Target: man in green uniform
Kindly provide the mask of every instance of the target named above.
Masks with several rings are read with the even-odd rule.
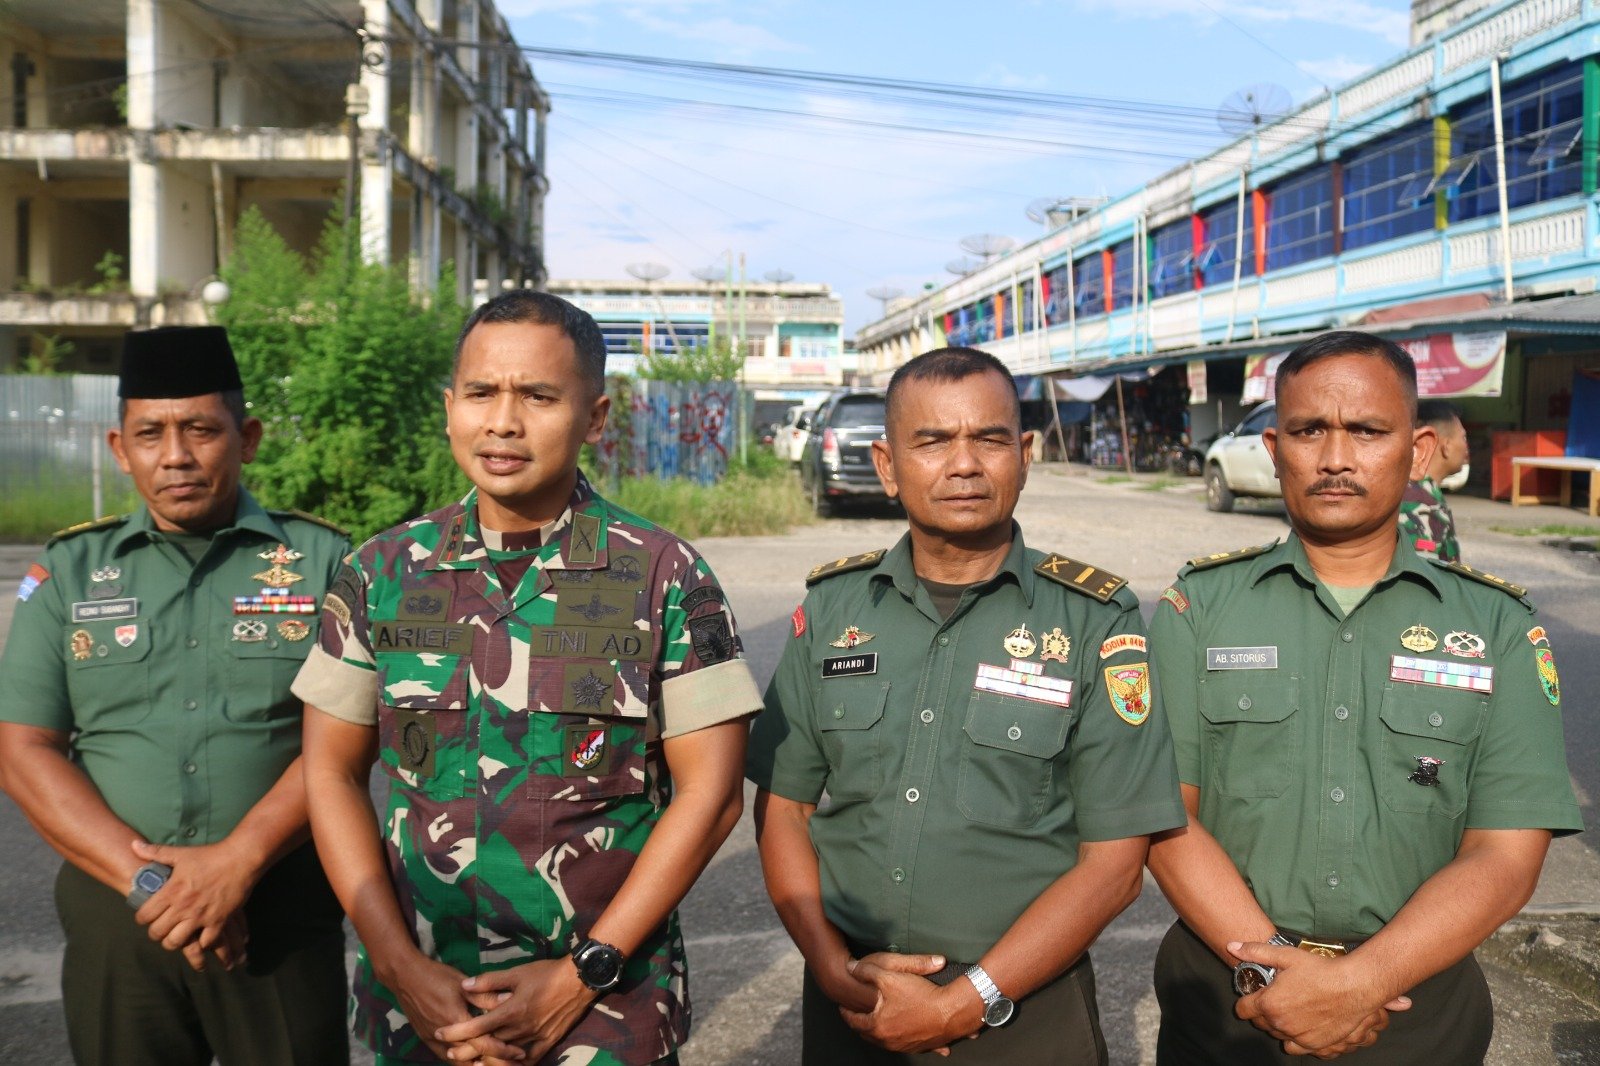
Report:
[[[1457,409],[1445,400],[1427,400],[1418,403],[1417,423],[1434,428],[1437,444],[1425,474],[1420,478],[1409,482],[1400,504],[1399,519],[1402,539],[1408,540],[1419,554],[1433,556],[1445,562],[1460,562],[1460,552],[1452,513],[1444,498],[1441,483],[1462,470],[1468,462],[1469,454],[1466,432]]]
[[[67,940],[61,979],[70,1045],[77,1063],[122,1066],[263,1063],[313,1066],[347,1061],[347,1040],[338,1007],[345,986],[341,914],[309,842],[300,753],[301,707],[288,690],[316,631],[315,608],[349,548],[345,534],[308,515],[264,510],[240,485],[241,467],[253,459],[263,425],[246,415],[237,367],[221,327],[132,332],[123,353],[120,422],[107,436],[114,455],[145,502],[139,511],[58,532],[24,580],[0,670],[0,782],[48,843],[64,856],[55,896]]]
[[[1147,834],[1183,823],[1167,728],[1150,707],[1145,637],[1136,599],[1121,578],[1086,563],[1027,548],[1012,516],[1028,470],[1031,434],[1021,432],[1016,386],[1004,365],[980,350],[950,347],[921,355],[897,370],[887,392],[887,439],[874,443],[874,461],[888,494],[902,499],[911,528],[896,546],[816,567],[752,737],[746,773],[758,787],[756,826],[767,887],[780,917],[805,958],[803,1063],[832,1065],[910,1063],[913,1053],[948,1048],[953,1063],[1105,1064],[1087,946],[1139,893]]]
[[[386,1063],[471,1059],[632,1066],[675,1060],[690,1025],[684,948],[674,910],[739,817],[747,717],[761,706],[723,594],[706,564],[685,541],[599,498],[577,467],[579,448],[598,441],[606,415],[604,340],[591,316],[556,296],[517,289],[482,305],[465,324],[445,405],[453,455],[475,487],[463,500],[383,533],[359,548],[325,600],[322,639],[294,686],[307,703],[307,775],[315,836],[334,885],[362,941],[353,1009],[356,1034]],[[366,786],[374,755],[389,778],[387,814],[380,834]]]
[[[1529,899],[1552,834],[1582,829],[1564,757],[1559,684],[1550,643],[1520,588],[1468,568],[1420,557],[1397,531],[1396,514],[1406,482],[1427,468],[1437,434],[1415,420],[1416,369],[1403,350],[1369,334],[1335,331],[1300,345],[1277,370],[1278,428],[1266,434],[1294,532],[1282,543],[1193,560],[1163,595],[1152,624],[1156,705],[1171,722],[1189,825],[1152,843],[1148,863],[1181,919],[1167,935],[1156,962],[1160,1063],[1245,1066],[1347,1054],[1359,1064],[1481,1063],[1493,1025],[1488,989],[1471,951]]]

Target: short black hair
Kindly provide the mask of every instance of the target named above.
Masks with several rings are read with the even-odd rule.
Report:
[[[1276,370],[1274,385],[1276,395],[1281,396],[1287,381],[1311,365],[1328,358],[1353,355],[1379,357],[1389,363],[1400,379],[1414,426],[1417,418],[1417,376],[1414,362],[1408,353],[1392,341],[1364,332],[1349,330],[1326,332],[1295,347],[1280,364]]]
[[[890,423],[897,393],[905,383],[915,381],[959,381],[976,374],[992,372],[1001,376],[1010,388],[1019,427],[1021,420],[1021,405],[1015,379],[1005,364],[991,354],[972,347],[957,346],[931,350],[915,357],[896,369],[887,387],[885,398],[885,423]]]
[[[1459,408],[1447,400],[1435,399],[1427,399],[1418,402],[1416,421],[1418,425],[1430,425],[1440,429],[1448,428],[1452,423],[1460,422],[1464,425]]]
[[[237,428],[242,430],[244,422],[248,416],[247,407],[242,390],[225,390],[220,393],[223,405]],[[118,405],[118,424],[125,422],[127,406],[127,398],[119,398]]]
[[[474,328],[483,323],[528,323],[556,326],[572,342],[576,351],[579,371],[597,395],[605,391],[606,342],[597,323],[589,313],[560,297],[547,292],[519,288],[502,292],[475,309],[466,320],[456,342],[452,365],[452,380],[457,375],[465,341]]]

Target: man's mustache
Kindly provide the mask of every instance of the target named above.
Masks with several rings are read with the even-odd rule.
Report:
[[[1306,495],[1314,495],[1324,491],[1334,490],[1347,491],[1359,496],[1364,496],[1369,493],[1364,487],[1353,480],[1345,477],[1329,477],[1317,481],[1306,490]]]

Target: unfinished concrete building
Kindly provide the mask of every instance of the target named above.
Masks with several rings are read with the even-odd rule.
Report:
[[[357,194],[362,247],[370,259],[408,264],[415,284],[430,286],[453,261],[464,299],[474,287],[543,282],[544,127],[549,102],[498,11],[488,0],[8,0],[0,5],[0,369],[45,350],[71,348],[63,369],[111,371],[122,332],[133,327],[202,321],[240,212],[256,206],[295,249],[310,250],[349,182]]]

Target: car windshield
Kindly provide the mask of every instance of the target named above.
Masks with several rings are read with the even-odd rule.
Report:
[[[885,409],[883,397],[865,396],[857,398],[847,398],[840,401],[832,413],[829,421],[832,428],[841,429],[872,427],[880,427],[884,425]]]

